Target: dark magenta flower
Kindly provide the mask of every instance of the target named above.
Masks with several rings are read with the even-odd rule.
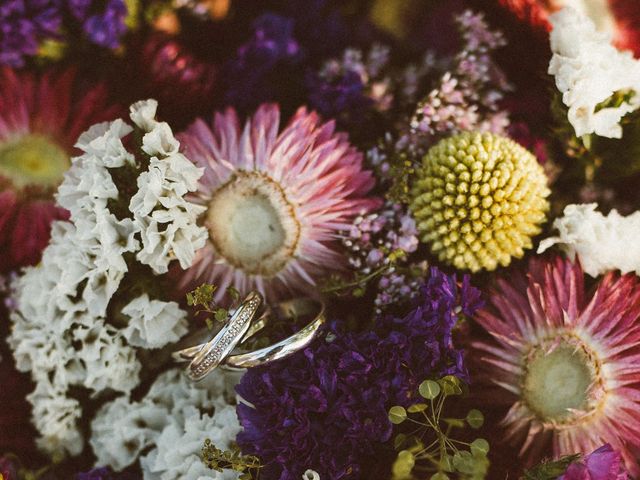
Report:
[[[322,479],[354,479],[375,470],[372,460],[384,462],[383,444],[391,438],[392,428],[387,416],[388,407],[397,404],[410,405],[420,382],[427,378],[438,378],[451,373],[466,380],[467,374],[461,351],[453,347],[451,332],[461,313],[471,315],[481,304],[478,290],[470,286],[467,276],[459,286],[455,278],[433,268],[413,310],[404,318],[386,317],[379,319],[374,330],[360,333],[343,332],[334,322],[326,339],[320,339],[303,351],[267,367],[250,369],[243,377],[237,389],[240,396],[252,405],[241,403],[238,407],[238,415],[244,428],[237,440],[244,452],[259,456],[264,464],[265,479],[298,480],[307,468],[317,471]]]
[[[0,64],[16,67],[23,67],[26,57],[36,55],[41,41],[48,38],[57,38],[62,21],[61,0],[5,0],[0,3]]]
[[[625,469],[621,454],[613,449],[610,444],[605,444],[579,461],[571,464],[567,470],[558,480],[627,480],[629,477]]]

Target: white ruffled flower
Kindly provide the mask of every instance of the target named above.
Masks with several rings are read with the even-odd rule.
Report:
[[[147,132],[143,137],[142,149],[151,156],[148,169],[139,176],[137,181],[138,191],[131,199],[129,206],[139,229],[143,247],[136,256],[139,261],[150,266],[157,273],[166,273],[170,260],[177,259],[182,268],[188,268],[194,260],[196,250],[204,246],[207,238],[207,229],[197,225],[197,219],[207,208],[189,202],[184,198],[187,193],[195,191],[204,170],[197,167],[179,152],[179,143],[166,123],[153,120],[157,104],[152,101],[135,103],[131,109],[131,118],[141,128]]]
[[[640,275],[640,222],[640,211],[625,217],[621,216],[615,209],[606,216],[596,210],[598,204],[582,204],[580,205],[568,205],[564,210],[564,216],[555,220],[553,225],[559,232],[558,236],[549,238],[542,241],[537,252],[541,253],[555,244],[559,244],[572,260],[577,255],[585,272],[594,277],[611,270],[619,270],[623,273],[634,272]]]
[[[575,10],[567,7],[549,17],[553,27],[550,37],[551,48],[553,53],[548,72],[555,76],[556,86],[563,95],[563,102],[569,108],[568,117],[578,136],[594,133],[601,136],[619,139],[622,135],[622,128],[619,123],[622,117],[640,107],[640,61],[634,59],[631,52],[618,50],[612,45],[609,35],[597,32],[594,24],[588,17],[579,13]],[[599,105],[611,98],[616,92],[633,94],[629,100],[616,107],[599,108]]]
[[[33,405],[32,416],[34,424],[40,435],[36,444],[42,449],[53,454],[63,454],[67,452],[77,456],[82,451],[84,442],[76,423],[81,416],[81,409],[78,401],[67,397],[63,392],[59,392],[52,386],[41,382],[37,386],[35,391],[28,395],[27,400]]]
[[[202,172],[178,151],[179,145],[167,124],[153,119],[158,103],[150,100],[136,103],[132,108],[132,119],[143,131],[142,148],[150,157],[148,170],[141,173],[136,157],[126,149],[123,140],[134,129],[121,120],[95,125],[80,136],[76,145],[83,153],[74,159],[57,193],[58,204],[70,211],[70,222],[53,222],[50,244],[44,251],[40,265],[28,268],[14,282],[12,303],[16,306],[10,315],[13,325],[8,341],[15,354],[17,369],[30,372],[37,388],[31,396],[34,409],[33,421],[41,436],[39,445],[48,452],[78,454],[82,449],[83,439],[77,432],[76,421],[83,414],[77,401],[69,397],[69,389],[77,387],[85,388],[94,396],[106,390],[130,393],[138,384],[141,367],[135,347],[156,348],[177,340],[186,332],[186,315],[175,302],[152,301],[144,294],[129,302],[123,310],[132,320],[124,328],[108,316],[113,296],[120,290],[133,258],[148,264],[158,273],[165,272],[171,259],[177,258],[183,267],[189,266],[196,250],[205,243],[206,229],[197,226],[197,217],[203,208],[186,201],[184,195],[195,190]],[[132,198],[119,192],[123,178],[132,179],[128,189],[136,182],[140,189]],[[122,452],[115,452],[113,456],[125,463]],[[134,211],[128,210],[129,204],[138,206]]]
[[[121,397],[101,407],[92,423],[92,434],[90,443],[96,455],[98,465],[108,465],[118,472],[136,461],[142,450],[154,444],[167,420],[168,411],[163,405],[157,405],[147,402],[138,403],[129,401],[126,397]]]
[[[175,342],[187,332],[186,313],[180,309],[176,302],[166,302],[158,300],[150,300],[148,294],[143,294],[130,302],[122,309],[122,313],[130,317],[127,327],[123,330],[123,334],[130,345],[152,349],[159,348],[171,342]]]
[[[234,407],[227,405],[219,405],[212,416],[200,413],[198,409],[189,406],[185,412],[186,419],[184,423],[173,420],[165,427],[155,443],[155,448],[147,455],[140,459],[144,480],[171,480],[179,478],[198,480],[227,480],[236,479],[238,474],[232,471],[216,472],[206,467],[200,456],[204,438],[210,438],[213,444],[223,449],[229,449],[231,442],[240,430]]]
[[[90,442],[97,457],[97,464],[107,464],[121,470],[134,463],[144,448],[151,446],[147,454],[139,459],[145,480],[172,480],[179,478],[194,480],[229,480],[237,478],[237,474],[233,472],[220,473],[207,469],[199,456],[205,437],[221,448],[229,448],[240,429],[234,407],[225,401],[225,378],[222,372],[212,372],[204,381],[197,384],[190,381],[180,370],[174,369],[160,375],[141,402],[134,402],[122,397],[104,406],[92,422],[92,434]]]
[[[304,472],[304,473],[302,477],[302,480],[320,480],[320,476],[316,471],[309,469]]]

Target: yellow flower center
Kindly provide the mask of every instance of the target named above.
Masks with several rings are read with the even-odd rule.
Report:
[[[295,256],[299,241],[301,226],[296,217],[294,206],[290,203],[280,185],[263,173],[239,171],[230,180],[215,191],[209,204],[206,221],[214,248],[226,261],[247,273],[271,277],[284,268],[289,260]]]
[[[0,145],[0,175],[8,178],[17,188],[22,188],[28,185],[35,185],[49,187],[55,187],[61,182],[64,172],[70,167],[70,159],[68,154],[56,144],[44,136],[38,135],[27,135],[17,140],[8,142]]]
[[[577,337],[569,336],[558,343],[544,342],[532,348],[525,360],[522,382],[523,400],[529,408],[541,421],[562,424],[573,423],[596,410],[602,401],[605,393],[604,382],[601,376],[601,366],[596,354]]]

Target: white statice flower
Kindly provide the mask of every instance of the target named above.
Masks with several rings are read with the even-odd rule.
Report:
[[[185,419],[184,423],[173,420],[165,427],[156,441],[155,446],[148,454],[140,459],[144,480],[172,480],[178,478],[197,480],[230,480],[238,478],[238,474],[232,471],[216,472],[210,469],[203,463],[200,452],[205,438],[209,438],[213,444],[222,449],[229,449],[240,429],[234,407],[227,405],[218,405],[213,414],[203,413],[193,407],[188,407],[185,411]]]
[[[162,429],[166,423],[169,412],[166,407],[148,402],[131,402],[125,397],[121,397],[101,407],[92,423],[92,434],[90,443],[96,455],[99,465],[108,465],[119,471],[134,463],[144,449],[154,444]]]
[[[122,314],[127,315],[129,319],[127,327],[123,330],[123,334],[130,345],[152,349],[159,348],[169,343],[175,342],[188,332],[186,314],[176,302],[168,302],[157,300],[150,300],[149,296],[145,293],[133,300],[122,309]]]
[[[103,406],[92,423],[91,445],[97,458],[97,465],[110,465],[117,470],[121,470],[139,460],[145,480],[173,480],[179,478],[187,480],[229,480],[237,478],[237,474],[232,472],[219,473],[208,469],[202,462],[200,455],[204,440],[208,438],[220,448],[228,448],[240,430],[235,408],[225,400],[226,381],[222,372],[212,372],[203,382],[193,383],[177,368],[160,375],[142,400],[135,402],[123,396]],[[142,450],[148,452],[141,457]]]
[[[196,190],[204,169],[197,167],[178,151],[180,145],[167,123],[154,121],[157,103],[154,99],[132,105],[130,115],[135,124],[146,132],[142,139],[142,150],[150,156],[148,170],[140,175],[137,181],[138,191],[131,199],[129,207],[139,228],[142,242],[142,248],[137,255],[139,261],[150,266],[157,273],[166,273],[170,260],[177,259],[182,268],[188,268],[193,262],[196,250],[204,246],[207,238],[207,229],[197,225],[197,219],[207,208],[187,201],[185,195]]]
[[[36,390],[27,396],[27,400],[33,405],[32,416],[35,426],[41,435],[37,440],[37,445],[44,450],[56,454],[63,454],[68,451],[73,455],[78,455],[82,451],[84,443],[82,436],[77,426],[77,421],[81,415],[81,409],[78,401],[67,397],[63,392],[57,390],[54,386],[42,382],[37,384]]]
[[[125,138],[135,129],[121,120],[97,124],[81,135],[75,145],[83,153],[74,158],[56,195],[58,204],[70,211],[70,221],[53,222],[50,243],[44,251],[39,265],[27,268],[12,283],[11,332],[7,340],[13,351],[18,369],[30,373],[36,387],[30,398],[33,405],[33,421],[40,435],[38,443],[48,453],[77,455],[84,446],[76,424],[82,414],[81,405],[69,395],[70,389],[83,388],[93,397],[99,397],[105,392],[119,392],[127,395],[138,385],[141,367],[137,348],[157,348],[176,341],[186,333],[186,315],[175,302],[152,300],[141,291],[132,299],[129,288],[136,278],[127,276],[135,259],[150,266],[157,273],[166,273],[169,261],[176,258],[184,268],[189,266],[197,249],[204,245],[207,230],[197,226],[197,218],[203,208],[187,201],[184,196],[196,189],[202,171],[179,152],[179,145],[167,123],[155,121],[156,101],[144,101],[134,105],[130,117],[142,131],[142,151],[137,157],[125,147]],[[122,325],[122,318],[111,318],[116,292],[119,306],[130,323]],[[133,459],[140,453],[134,448]]]
[[[594,133],[600,136],[612,138],[622,138],[621,118],[640,107],[640,61],[634,59],[631,52],[618,50],[612,45],[610,37],[606,34],[598,32],[593,22],[586,16],[568,7],[550,16],[553,29],[550,36],[551,49],[553,53],[548,70],[549,74],[554,75],[557,88],[562,94],[563,103],[569,108],[568,118],[578,136]],[[630,98],[617,107],[600,108],[599,106],[611,98],[614,93],[630,93]]]
[[[542,241],[537,252],[541,253],[555,244],[559,244],[572,260],[577,255],[585,272],[593,277],[597,276],[611,270],[619,270],[623,273],[634,272],[640,275],[640,222],[640,210],[626,217],[613,210],[606,216],[596,210],[598,204],[579,204],[565,207],[563,216],[555,220],[553,225],[558,231],[558,236],[549,238]]]

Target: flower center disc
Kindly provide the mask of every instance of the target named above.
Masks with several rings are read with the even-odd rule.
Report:
[[[240,171],[214,193],[209,205],[206,222],[214,248],[231,264],[251,274],[272,276],[281,270],[294,255],[297,247],[300,234],[300,225],[296,218],[294,207],[289,202],[280,186],[270,178],[262,173]]]
[[[64,150],[44,136],[34,135],[28,135],[15,141],[11,141],[0,145],[0,175],[9,178],[16,187],[20,188],[30,185],[35,185],[53,187],[58,185],[62,179],[64,173],[70,166],[69,156]]]
[[[570,422],[575,414],[575,410],[586,412],[593,410],[597,403],[597,398],[602,390],[602,382],[599,376],[599,365],[597,359],[581,342],[572,341],[562,343],[551,351],[543,346],[536,348],[526,362],[523,386],[523,397],[529,407],[541,420],[563,423]]]

